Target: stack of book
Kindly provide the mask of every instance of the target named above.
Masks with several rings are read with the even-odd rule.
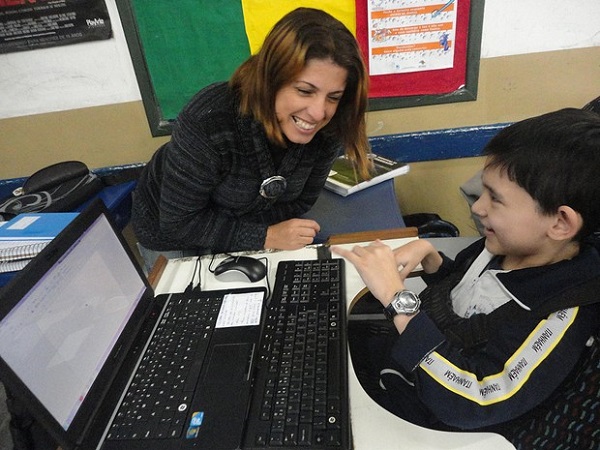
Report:
[[[360,177],[351,161],[344,156],[339,157],[334,163],[327,180],[325,184],[325,188],[338,194],[344,197],[400,175],[408,173],[409,169],[409,165],[401,162],[380,156],[372,153],[370,157],[373,163],[373,170],[372,177],[366,180]]]
[[[33,213],[21,214],[8,221],[0,222],[0,273],[19,271],[25,267],[35,256],[41,252],[49,242],[69,224],[78,213],[64,212],[66,213]]]

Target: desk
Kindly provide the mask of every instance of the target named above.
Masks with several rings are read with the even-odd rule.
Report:
[[[425,450],[455,449],[468,450],[514,450],[514,447],[501,436],[493,433],[453,433],[430,430],[414,425],[386,411],[372,400],[363,389],[354,373],[350,357],[349,362],[349,382],[350,412],[354,445],[355,450],[387,450],[394,449]],[[182,292],[189,283],[194,270],[195,258],[184,258],[168,262],[156,286],[156,293]],[[277,262],[284,259],[312,259],[317,257],[317,246],[290,252],[267,252],[259,254],[268,258],[270,263],[269,274],[272,287]],[[436,247],[452,257],[459,250],[477,238],[436,238],[431,240]],[[352,265],[348,263],[346,267],[346,284],[347,304],[349,308],[353,298],[364,286]],[[223,287],[223,283],[210,278],[210,273],[203,269],[203,287],[209,289]],[[220,260],[216,258],[215,265]]]
[[[395,193],[394,180],[390,179],[361,191],[357,192],[346,197],[341,196],[324,188],[315,204],[303,217],[316,220],[322,228],[315,239],[315,243],[323,243],[330,235],[345,233],[373,230],[379,230],[405,227],[398,201]]]
[[[105,186],[94,198],[87,201],[78,207],[76,211],[83,211],[87,205],[93,201],[96,197],[101,199],[109,210],[117,228],[121,230],[129,223],[131,215],[132,199],[132,193],[138,183],[135,180],[112,185]]]

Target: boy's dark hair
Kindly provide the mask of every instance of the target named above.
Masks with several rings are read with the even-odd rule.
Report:
[[[579,242],[600,229],[600,114],[573,108],[567,108],[514,123],[500,131],[484,148],[483,154],[490,157],[487,165],[505,170],[509,179],[527,191],[538,204],[542,214],[554,214],[562,204],[571,207],[583,217],[583,227],[575,237]]]

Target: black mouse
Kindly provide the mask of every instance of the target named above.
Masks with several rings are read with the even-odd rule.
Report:
[[[222,281],[245,281],[256,282],[262,280],[266,275],[266,266],[258,260],[248,256],[230,256],[222,261],[215,269],[214,272],[216,278]]]

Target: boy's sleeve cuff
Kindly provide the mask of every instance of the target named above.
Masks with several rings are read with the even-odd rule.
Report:
[[[402,334],[398,336],[393,346],[391,354],[392,358],[406,370],[413,371],[423,360],[446,340],[445,337],[428,316],[425,312],[421,311],[410,321]]]

